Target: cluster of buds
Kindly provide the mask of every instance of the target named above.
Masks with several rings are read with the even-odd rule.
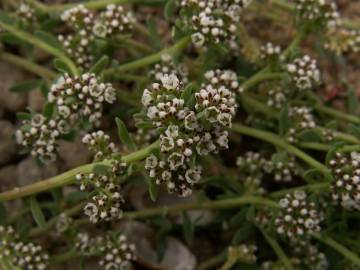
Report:
[[[216,69],[215,70],[211,70],[207,71],[204,75],[205,80],[203,84],[203,85],[207,85],[209,84],[217,88],[224,86],[228,89],[234,92],[240,91],[239,90],[239,84],[238,80],[237,75],[234,71],[230,70],[226,70]]]
[[[58,234],[61,234],[67,231],[70,227],[73,222],[73,219],[65,213],[61,213],[57,219],[55,227]]]
[[[109,136],[102,131],[98,131],[90,134],[86,134],[83,138],[83,142],[88,145],[89,149],[95,153],[95,161],[100,162],[106,159],[113,158],[109,165],[98,165],[94,167],[93,172],[85,174],[83,173],[76,174],[76,180],[79,181],[80,186],[80,190],[97,190],[96,194],[92,196],[91,201],[86,204],[84,208],[84,212],[90,219],[91,223],[96,223],[100,221],[107,221],[115,219],[120,219],[122,215],[121,205],[122,207],[124,200],[121,194],[121,188],[117,181],[118,178],[124,175],[127,171],[127,164],[121,161],[121,157],[117,157],[115,154],[116,149],[114,143],[109,141]]]
[[[31,155],[38,158],[41,162],[45,163],[49,163],[55,161],[58,148],[57,141],[60,135],[68,133],[70,131],[70,127],[68,123],[63,119],[57,117],[53,119],[49,119],[45,117],[41,114],[34,114],[30,120],[26,119],[22,121],[22,125],[20,129],[16,131],[15,135],[17,143],[25,148],[30,150]]]
[[[75,241],[75,247],[78,252],[83,256],[91,256],[97,253],[98,249],[102,244],[104,242],[104,238],[102,236],[92,237],[86,232],[79,232],[76,234]]]
[[[33,22],[35,19],[36,21],[35,10],[30,4],[29,4],[25,2],[22,2],[18,8],[17,10],[17,14],[20,19],[25,22]]]
[[[305,54],[302,58],[297,58],[290,63],[286,65],[286,70],[288,73],[295,86],[298,90],[308,90],[320,83],[320,72],[317,66],[316,60]]]
[[[186,16],[184,21],[187,27],[193,32],[192,37],[193,44],[197,47],[206,47],[211,44],[218,44],[225,41],[229,44],[233,42],[236,38],[237,24],[239,22],[241,11],[249,4],[250,0],[207,0],[203,1],[193,0],[181,0],[182,14]]]
[[[273,161],[269,162],[270,171],[271,171],[274,176],[274,180],[278,182],[290,182],[292,181],[294,176],[298,175],[299,173],[295,165],[295,160],[294,156],[290,156],[286,161],[287,162],[281,161]]]
[[[287,138],[289,142],[293,143],[298,141],[298,137],[299,131],[312,129],[316,127],[316,123],[314,117],[311,112],[311,109],[307,107],[303,106],[301,107],[291,107],[289,110],[289,117],[291,121],[293,127],[289,129],[288,134],[288,138]]]
[[[260,47],[260,60],[266,64],[269,63],[276,61],[279,57],[281,53],[281,47],[270,42],[269,42]]]
[[[244,178],[244,184],[249,188],[258,190],[264,192],[260,188],[261,182],[265,173],[263,168],[267,168],[267,161],[265,157],[261,154],[257,152],[250,152],[245,152],[244,156],[239,156],[237,159],[236,164],[239,168],[240,173]]]
[[[178,193],[181,197],[191,194],[191,186],[197,182],[201,176],[201,167],[194,165],[196,154],[201,155],[206,155],[210,153],[215,153],[222,149],[226,149],[228,144],[228,133],[224,128],[231,126],[231,121],[236,109],[235,94],[225,87],[222,83],[230,85],[234,88],[238,86],[233,80],[232,73],[219,71],[209,72],[206,79],[210,84],[203,84],[202,89],[194,94],[196,101],[195,108],[189,108],[185,106],[185,101],[182,97],[183,89],[182,84],[175,74],[166,74],[161,78],[159,83],[153,83],[151,88],[145,89],[142,98],[142,103],[145,107],[146,116],[153,122],[154,126],[161,128],[162,132],[160,136],[160,156],[152,155],[147,158],[145,167],[148,172],[150,177],[155,179],[156,184],[165,183],[169,191]]]
[[[73,32],[65,35],[59,35],[58,38],[63,45],[69,55],[75,60],[77,64],[88,69],[93,61],[90,51],[91,43],[96,37],[105,38],[111,38],[117,35],[126,33],[133,28],[132,27],[135,20],[131,12],[126,12],[122,6],[118,6],[111,4],[106,7],[106,10],[97,14],[89,10],[82,5],[79,5],[64,11],[61,16],[61,18]]]
[[[253,264],[254,263],[255,263],[257,258],[256,257],[255,252],[257,251],[257,247],[254,245],[250,245],[242,244],[238,246],[230,246],[228,249],[228,261],[239,261]]]
[[[282,109],[286,103],[288,98],[287,99],[288,94],[287,91],[280,87],[277,87],[268,91],[267,92],[267,105],[276,109]]]
[[[309,201],[305,192],[301,191],[297,191],[292,194],[288,194],[283,198],[279,202],[281,209],[277,216],[275,220],[275,224],[277,229],[277,234],[284,235],[292,239],[308,237],[311,233],[320,231],[320,223],[322,220],[322,214],[318,211],[316,206],[314,202]]]
[[[350,52],[357,53],[360,51],[360,31],[356,29],[348,29],[340,27],[335,27],[337,28],[330,28],[327,34],[327,40],[325,44],[325,48],[338,54],[346,53]]]
[[[26,270],[44,270],[48,268],[49,262],[49,256],[43,251],[42,247],[33,243],[24,243],[20,241],[18,236],[15,232],[12,227],[0,226],[0,259],[3,257],[8,258],[11,263],[16,267]]]
[[[184,83],[188,83],[188,71],[186,66],[182,64],[176,64],[173,60],[171,55],[167,54],[162,54],[161,57],[161,62],[156,64],[155,65],[153,69],[149,73],[150,78],[154,81],[158,81],[160,82],[163,77],[167,74],[169,75],[172,74],[176,76]]]
[[[332,0],[295,0],[296,7],[302,20],[315,22],[327,26],[333,26],[338,24],[340,15],[336,3]]]
[[[336,153],[334,158],[330,160],[329,164],[331,168],[333,176],[335,180],[332,186],[332,198],[336,201],[343,207],[350,210],[353,209],[360,210],[360,154],[355,152],[350,153]]]
[[[317,246],[312,244],[307,240],[294,240],[290,241],[292,252],[296,258],[299,258],[296,264],[297,268],[302,269],[305,267],[312,265],[314,269],[321,270],[325,270],[329,268],[329,262],[328,262],[324,253],[320,252]]]
[[[70,123],[75,123],[80,120],[86,118],[92,125],[98,125],[102,114],[104,103],[113,103],[116,98],[115,88],[109,83],[103,83],[99,81],[95,74],[87,73],[79,76],[72,76],[65,74],[54,84],[52,86],[48,94],[48,101],[55,104],[59,115]]]
[[[135,245],[129,242],[126,236],[122,234],[116,236],[108,235],[104,240],[104,244],[100,246],[100,252],[103,254],[98,264],[106,270],[125,269],[130,269],[132,260],[133,262],[136,258],[134,253],[135,251]]]
[[[91,133],[89,133],[84,136],[83,135],[82,141],[94,155],[94,161],[100,161],[104,159],[104,157],[107,157],[118,152],[118,150],[115,145],[115,143],[110,141],[110,136],[106,134],[101,130],[99,130]]]

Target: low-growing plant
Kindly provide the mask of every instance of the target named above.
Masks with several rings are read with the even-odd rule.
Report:
[[[19,1],[2,0],[0,18],[0,59],[7,61],[33,74],[37,79],[19,82],[11,88],[16,92],[40,91],[46,101],[42,111],[29,110],[18,113],[18,129],[13,137],[20,146],[22,154],[30,154],[41,167],[57,161],[60,141],[72,141],[79,135],[93,156],[93,162],[71,169],[53,177],[0,193],[0,269],[53,269],[70,261],[72,269],[86,269],[87,260],[95,260],[99,269],[223,269],[360,269],[359,219],[360,201],[360,122],[357,96],[343,75],[338,76],[337,83],[347,90],[345,98],[338,98],[342,106],[336,109],[319,95],[325,85],[319,63],[326,62],[330,65],[360,51],[360,23],[342,18],[333,0],[95,0],[78,3],[48,4],[35,0]],[[142,240],[136,241],[136,230],[129,234],[122,223],[138,219],[155,229],[155,248],[160,263],[170,243],[165,240],[171,235],[185,243],[190,251],[198,256],[197,263],[188,262],[186,266],[150,266],[143,254]],[[292,40],[277,44],[271,37],[271,24],[280,24],[291,32]],[[268,20],[254,26],[260,32],[269,32],[266,39],[253,32],[255,19]],[[7,201],[19,200],[17,211],[8,212],[13,206]],[[205,237],[205,241],[200,251],[195,244]],[[146,187],[146,197],[134,196]],[[163,196],[171,196],[171,204],[163,203]],[[117,141],[111,132],[115,127],[118,135]],[[207,244],[212,252],[202,252]],[[193,215],[197,209],[202,216]],[[211,216],[204,221],[202,215]]]

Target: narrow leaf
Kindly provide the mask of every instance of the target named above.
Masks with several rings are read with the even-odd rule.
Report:
[[[183,232],[185,241],[190,245],[193,239],[194,233],[194,226],[189,217],[187,213],[185,212],[182,213],[183,223]]]
[[[66,73],[71,74],[73,75],[71,70],[69,69],[68,65],[61,60],[59,59],[55,59],[54,62],[54,67],[59,71],[62,73]]]
[[[176,0],[168,0],[165,5],[164,10],[164,15],[167,20],[169,20],[174,17],[176,10]]]
[[[119,139],[125,144],[128,149],[132,151],[136,150],[136,146],[134,142],[129,134],[127,129],[124,123],[121,119],[117,118],[115,119],[117,127]]]
[[[279,123],[279,128],[280,134],[284,135],[289,130],[290,126],[290,121],[288,113],[288,108],[286,105],[281,112],[280,114]]]
[[[41,227],[45,226],[45,222],[46,223],[44,215],[36,198],[35,197],[31,197],[30,200],[30,206],[33,217],[38,226]]]
[[[108,173],[109,171],[109,166],[101,164],[96,164],[98,165],[95,165],[92,171],[97,174],[102,175],[104,175]]]
[[[26,80],[28,81],[23,81],[14,85],[10,88],[10,91],[20,93],[25,93],[30,91],[38,87],[42,84],[42,80]]]
[[[41,40],[45,43],[46,43],[51,46],[61,50],[63,49],[61,44],[56,37],[51,34],[47,32],[41,31],[36,31],[35,34],[36,37]]]
[[[109,63],[109,57],[105,55],[97,61],[91,68],[89,72],[92,73],[97,74],[95,75],[100,75],[102,71],[106,68]]]
[[[48,119],[52,118],[53,115],[55,110],[55,104],[53,103],[46,103],[43,109],[43,113],[44,117]]]

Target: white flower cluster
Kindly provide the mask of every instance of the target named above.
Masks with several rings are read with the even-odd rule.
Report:
[[[56,229],[57,234],[62,234],[67,231],[70,227],[70,226],[73,222],[73,219],[65,213],[61,213],[57,219],[55,227]]]
[[[85,73],[79,76],[72,76],[65,74],[59,78],[57,82],[53,84],[48,94],[48,101],[55,104],[58,113],[60,117],[73,124],[82,119],[88,120],[91,124],[95,125],[99,124],[99,121],[102,116],[103,106],[104,103],[113,103],[116,98],[116,91],[110,83],[103,83],[99,81],[95,74]]]
[[[270,42],[268,42],[260,47],[260,60],[267,63],[274,60],[277,60],[281,53],[281,47]]]
[[[289,117],[291,121],[293,127],[289,129],[287,138],[289,142],[293,143],[298,141],[299,130],[300,131],[302,131],[306,129],[312,129],[316,127],[316,123],[314,117],[311,112],[310,108],[304,106],[300,107],[291,107],[289,110]]]
[[[350,52],[357,53],[360,51],[360,30],[356,29],[350,29],[339,27],[333,27],[335,28],[330,28],[327,34],[327,40],[325,44],[324,45],[326,49],[333,51],[338,54],[346,53]]]
[[[182,84],[175,74],[165,74],[161,79],[160,83],[154,83],[150,89],[145,89],[142,98],[142,103],[145,107],[145,112],[147,116],[153,123],[156,127],[160,127],[164,130],[160,136],[160,148],[161,152],[160,156],[151,155],[147,158],[145,167],[149,173],[150,177],[155,179],[156,183],[166,183],[169,192],[175,192],[182,196],[188,196],[191,192],[191,186],[197,182],[201,176],[201,167],[193,165],[193,161],[196,154],[201,155],[206,155],[210,153],[215,153],[222,149],[226,149],[228,142],[228,133],[224,128],[231,126],[231,121],[236,109],[235,95],[224,86],[217,87],[211,84],[205,85],[199,92],[195,93],[196,102],[194,110],[185,106],[185,101],[181,97],[183,91]],[[228,76],[223,76],[222,80],[226,83],[229,83]],[[217,80],[213,80],[218,86],[222,83]],[[212,75],[206,78],[211,81]]]
[[[31,156],[36,157],[41,161],[45,163],[49,163],[55,161],[58,148],[57,141],[60,135],[68,133],[70,131],[70,127],[68,123],[63,119],[57,117],[53,119],[46,119],[43,115],[39,114],[34,114],[30,120],[23,120],[22,125],[20,129],[16,131],[15,135],[17,143],[22,146],[26,148],[31,150]]]
[[[286,70],[290,76],[292,81],[294,82],[295,86],[298,90],[308,90],[320,83],[320,72],[317,66],[317,63],[315,59],[311,59],[311,56],[305,55],[300,58],[296,58],[293,62],[286,65]]]
[[[97,161],[103,160],[105,156],[106,157],[118,152],[118,150],[115,145],[115,143],[110,141],[110,136],[106,134],[101,130],[100,130],[84,135],[82,139],[82,142],[87,145],[89,150],[94,154],[94,160]]]
[[[267,105],[276,109],[282,109],[286,103],[288,98],[287,99],[288,94],[286,90],[280,87],[277,87],[267,91]]]
[[[116,35],[126,33],[132,29],[132,25],[135,21],[134,18],[130,12],[125,12],[124,7],[111,4],[107,6],[105,11],[97,14],[89,10],[82,5],[79,5],[64,11],[61,16],[62,21],[66,23],[69,28],[73,30],[72,33],[58,36],[59,41],[62,43],[67,52],[76,62],[79,65],[86,68],[90,67],[93,61],[93,57],[91,55],[91,43],[95,37],[110,38]]]
[[[210,44],[217,44],[225,41],[225,42],[230,43],[236,39],[236,32],[237,28],[236,24],[239,23],[241,11],[251,2],[247,0],[181,0],[181,8],[186,11],[182,13],[188,15],[185,19],[186,26],[193,32],[192,37],[193,44],[197,47],[206,47]]]
[[[102,236],[92,237],[86,232],[79,232],[76,234],[75,241],[75,247],[76,249],[81,255],[86,256],[92,256],[97,253],[97,251],[104,241],[104,239]]]
[[[171,55],[165,53],[161,55],[161,61],[162,62],[155,64],[154,69],[149,72],[150,78],[154,80],[154,81],[158,81],[160,82],[163,77],[167,74],[172,74],[177,76],[184,84],[188,82],[188,70],[186,66],[182,64],[175,64],[173,60]]]
[[[326,27],[327,26],[333,26],[339,23],[340,15],[335,1],[331,0],[295,0],[295,4],[302,20],[324,23]]]
[[[99,260],[99,265],[103,267],[103,269],[108,270],[112,270],[131,269],[131,262],[135,260],[135,245],[128,242],[127,236],[121,234],[116,237],[117,238],[109,236],[105,239],[105,243],[100,247],[100,252],[102,252],[102,257],[100,261]]]
[[[332,198],[337,202],[343,207],[350,210],[354,209],[356,210],[360,210],[360,154],[356,152],[349,153],[336,153],[335,157],[329,162],[335,181],[332,185]]]
[[[28,270],[43,270],[48,269],[49,263],[49,256],[43,251],[42,247],[33,243],[24,243],[20,241],[18,236],[15,232],[11,226],[6,227],[0,225],[0,259],[3,257],[8,258],[11,263],[17,268]]]
[[[134,22],[135,22],[135,18],[131,12],[126,12],[123,6],[111,4],[107,6],[105,11],[101,12],[93,27],[93,32],[96,36],[104,38],[109,38],[115,35],[126,33],[132,30]]]
[[[281,235],[285,235],[291,239],[302,238],[310,235],[311,233],[320,231],[320,223],[322,220],[322,214],[318,211],[314,202],[310,202],[307,198],[306,193],[302,191],[297,191],[292,194],[288,194],[280,200],[279,204],[281,209],[277,216],[275,220],[275,225],[277,229],[277,233]]]

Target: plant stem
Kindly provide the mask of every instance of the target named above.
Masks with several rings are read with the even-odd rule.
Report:
[[[288,143],[280,137],[272,133],[244,126],[236,123],[231,129],[236,132],[263,140],[284,149],[288,152],[293,154],[304,161],[309,165],[317,169],[327,175],[329,175],[329,172],[326,166],[314,159],[310,156],[292,145]]]
[[[226,260],[227,252],[226,250],[209,259],[199,264],[199,266],[195,269],[197,270],[201,270],[214,269],[215,267],[216,266],[220,264],[224,261]]]
[[[323,105],[319,103],[315,105],[314,106],[315,110],[329,115],[337,119],[343,120],[356,124],[360,125],[360,118],[357,116],[348,114],[337,110]]]
[[[302,186],[286,189],[284,189],[270,193],[269,196],[273,198],[283,197],[284,196],[289,193],[292,193],[298,190],[306,190],[313,191],[329,189],[329,183],[317,183],[315,184],[310,184]]]
[[[51,261],[55,263],[60,263],[74,258],[79,255],[78,254],[76,248],[73,248],[68,251],[59,255],[56,255],[51,257]]]
[[[0,52],[0,59],[1,59],[13,64],[39,76],[50,82],[57,77],[57,74],[54,72],[41,66],[34,63],[26,59],[13,54],[1,51]]]
[[[315,238],[331,247],[335,250],[341,254],[350,261],[354,263],[355,265],[360,266],[360,258],[355,254],[345,247],[334,240],[328,236],[321,235],[318,233],[314,233],[313,236]]]
[[[83,165],[51,178],[38,182],[8,191],[0,193],[0,201],[4,201],[11,200],[31,195],[48,190],[53,188],[71,184],[74,182],[76,174],[81,173],[90,173],[97,164],[110,164],[112,160],[106,160],[100,163],[94,163]],[[141,160],[148,156],[151,152],[159,147],[158,141],[147,147],[122,157],[122,161],[129,163]]]
[[[143,58],[112,68],[108,69],[104,71],[104,75],[113,75],[119,72],[123,72],[139,68],[145,67],[152,64],[157,62],[160,61],[162,55],[165,54],[175,54],[180,52],[186,48],[191,41],[190,37],[184,37],[175,44],[174,45],[159,52]]]
[[[215,201],[208,201],[189,203],[179,204],[171,206],[166,206],[148,209],[140,211],[124,213],[124,218],[131,219],[141,219],[170,212],[179,212],[188,210],[201,209],[218,209],[235,208],[241,205],[246,204],[254,204],[268,206],[274,208],[280,208],[276,202],[261,197],[247,196],[243,196],[241,197],[221,200]]]
[[[301,148],[309,149],[314,150],[323,151],[327,152],[326,151],[330,150],[331,146],[331,145],[324,144],[316,142],[304,142],[296,144]]]
[[[241,91],[245,91],[264,81],[273,80],[280,80],[283,78],[284,74],[284,73],[277,72],[277,73],[258,72],[253,76],[251,77],[242,84],[240,86]]]
[[[69,58],[60,50],[54,47],[53,47],[47,43],[28,33],[16,28],[11,25],[0,20],[0,26],[11,33],[13,35],[27,43],[29,43],[39,48],[56,57],[57,57],[63,61],[71,71],[74,75],[78,74],[78,71],[75,65],[70,58]]]
[[[291,270],[293,270],[294,269],[289,259],[281,247],[276,240],[269,235],[267,233],[263,228],[259,227],[258,228],[261,232],[268,243],[272,248],[278,257],[283,263],[286,269]]]

